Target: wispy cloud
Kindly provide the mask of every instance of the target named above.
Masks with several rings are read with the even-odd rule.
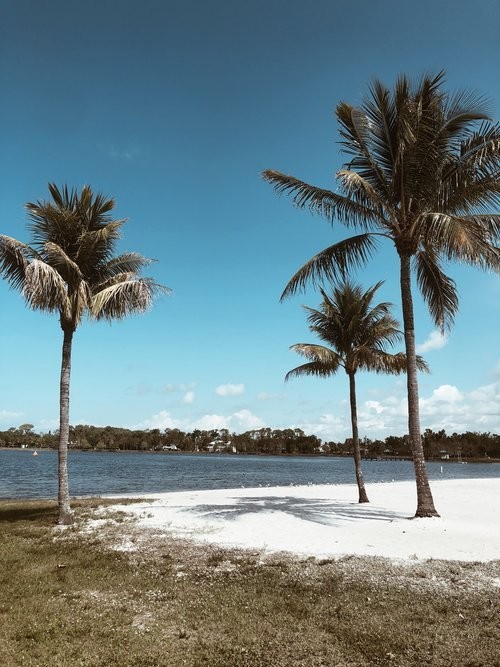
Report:
[[[245,390],[245,384],[223,384],[225,385],[220,385],[215,389],[215,393],[219,396],[225,397],[232,396],[238,396],[243,394]]]
[[[14,420],[16,420],[22,417],[23,413],[22,412],[18,412],[6,410],[4,409],[0,409],[0,423],[10,423]]]
[[[448,334],[443,334],[438,330],[433,330],[428,336],[426,340],[422,343],[416,346],[416,353],[422,354],[432,350],[443,348],[447,344],[448,340]]]
[[[105,149],[109,157],[120,160],[130,161],[135,157],[141,153],[137,148],[129,148],[131,147],[121,148],[117,147],[114,145],[110,145]]]
[[[183,397],[182,402],[185,404],[191,404],[194,402],[195,398],[195,393],[192,391],[187,391]]]

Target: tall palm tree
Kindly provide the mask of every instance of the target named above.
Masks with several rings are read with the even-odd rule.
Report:
[[[466,90],[451,96],[442,90],[444,72],[435,76],[425,75],[414,84],[405,76],[398,77],[393,92],[376,79],[360,108],[341,102],[336,109],[343,151],[350,159],[336,175],[340,192],[320,188],[274,170],[265,171],[262,176],[272,184],[277,192],[292,195],[295,205],[323,215],[332,224],[337,220],[348,227],[358,229],[359,233],[332,245],[308,261],[292,278],[283,293],[283,298],[304,287],[309,281],[330,280],[345,275],[351,268],[366,265],[383,239],[387,239],[396,250],[400,267],[400,283],[407,364],[408,425],[417,485],[417,517],[437,516],[425,466],[420,430],[411,269],[413,263],[418,285],[433,319],[441,329],[451,326],[459,305],[454,281],[443,272],[443,261],[454,260],[486,269],[498,270],[500,266],[500,216],[495,212],[500,199],[500,128],[489,119],[485,100]]]
[[[72,523],[68,483],[67,456],[69,433],[69,402],[71,357],[73,336],[84,315],[96,320],[120,319],[130,314],[147,311],[155,295],[171,291],[148,278],[141,278],[139,274],[142,268],[150,264],[150,260],[135,252],[115,256],[114,252],[124,220],[113,220],[110,214],[115,204],[114,200],[93,192],[87,185],[79,193],[76,189],[59,188],[54,184],[48,185],[52,200],[26,204],[30,222],[29,227],[32,234],[32,246],[0,234],[0,272],[14,288],[20,290],[28,305],[34,309],[58,313],[63,336],[60,384],[60,417],[58,463],[59,524]]]
[[[398,321],[391,316],[391,304],[386,302],[373,305],[373,299],[382,282],[378,283],[364,292],[362,286],[346,281],[332,289],[332,295],[328,296],[324,290],[320,289],[323,299],[319,310],[305,306],[308,316],[309,328],[328,346],[301,343],[293,345],[292,349],[311,361],[295,368],[287,373],[285,380],[302,375],[313,375],[323,377],[332,376],[343,367],[349,379],[350,405],[353,448],[356,478],[359,496],[359,503],[368,502],[361,466],[361,456],[359,442],[355,377],[358,370],[372,371],[378,373],[399,374],[406,371],[406,357],[403,353],[391,354],[386,350],[402,338]],[[427,364],[418,356],[417,363],[419,370],[428,370]]]

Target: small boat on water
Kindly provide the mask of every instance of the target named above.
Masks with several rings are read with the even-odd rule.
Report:
[[[32,456],[38,456],[38,452],[35,450],[32,454]]]

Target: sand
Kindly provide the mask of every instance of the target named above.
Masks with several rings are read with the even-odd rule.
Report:
[[[370,504],[357,504],[357,487],[349,484],[254,488],[164,493],[144,496],[144,502],[113,507],[134,516],[139,527],[221,546],[244,548],[272,553],[283,551],[302,556],[333,558],[349,555],[378,556],[398,560],[437,559],[486,562],[500,559],[500,477],[491,479],[441,480],[432,483],[433,496],[440,518],[413,519],[416,507],[416,490],[414,482],[396,482],[367,485]]]

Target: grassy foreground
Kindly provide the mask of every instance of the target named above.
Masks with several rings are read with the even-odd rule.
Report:
[[[500,665],[500,561],[488,565],[447,563],[436,561],[395,565],[383,559],[346,558],[335,561],[302,560],[282,555],[266,556],[258,552],[219,550],[166,536],[141,533],[131,522],[116,514],[93,530],[85,529],[102,499],[76,503],[77,523],[69,529],[55,528],[56,506],[48,501],[0,503],[0,665],[48,667],[144,667],[355,667],[379,665],[496,667]]]

